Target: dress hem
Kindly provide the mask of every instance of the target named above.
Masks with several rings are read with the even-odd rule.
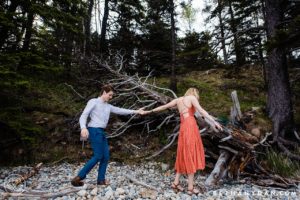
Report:
[[[175,169],[176,174],[177,173],[184,174],[194,174],[195,173],[199,170],[204,170],[205,168],[206,167],[202,168],[199,168],[192,172],[186,172],[188,171],[181,172],[183,171],[179,172],[181,171]]]

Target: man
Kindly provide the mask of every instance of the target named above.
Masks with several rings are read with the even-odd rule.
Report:
[[[110,85],[106,85],[102,87],[99,97],[89,100],[79,120],[81,129],[81,138],[85,139],[89,138],[93,151],[93,156],[85,165],[80,171],[76,177],[72,179],[71,184],[74,186],[83,186],[84,184],[82,181],[94,166],[100,161],[98,172],[97,185],[108,185],[109,183],[105,178],[106,169],[108,164],[109,156],[109,147],[105,132],[104,131],[107,125],[109,118],[111,112],[117,114],[122,115],[137,114],[143,114],[143,109],[136,110],[132,110],[120,108],[114,106],[107,103],[113,96],[113,89]],[[90,116],[90,121],[88,124],[88,128],[86,127],[87,119]]]

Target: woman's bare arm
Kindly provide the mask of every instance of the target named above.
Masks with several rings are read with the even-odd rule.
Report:
[[[207,113],[208,112],[204,110],[200,105],[196,97],[192,96],[191,99],[193,105],[200,114],[205,118],[206,118],[214,123],[219,130],[222,130],[222,128],[220,124],[214,120],[214,118]]]
[[[143,115],[144,114],[148,114],[150,113],[162,111],[169,108],[173,107],[177,105],[177,99],[175,99],[170,102],[164,105],[163,105],[151,110],[152,111],[144,111]]]
[[[173,107],[177,105],[177,99],[175,99],[170,102],[164,105],[158,107],[152,110],[153,112],[157,112],[162,111],[169,108]]]
[[[195,98],[197,97],[191,96],[191,100],[192,104],[196,109],[202,116],[211,120],[213,120],[213,118],[207,113],[208,112],[204,110],[200,105],[197,99]]]

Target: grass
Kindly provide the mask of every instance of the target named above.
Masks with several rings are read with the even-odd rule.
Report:
[[[242,112],[253,109],[251,107],[259,107],[264,108],[266,103],[266,97],[265,92],[263,88],[263,81],[261,73],[259,67],[254,67],[247,69],[242,69],[238,76],[228,76],[229,70],[223,69],[218,69],[208,74],[202,71],[194,71],[184,75],[178,77],[178,81],[177,85],[178,89],[177,95],[182,96],[189,87],[198,87],[200,94],[200,103],[203,108],[209,112],[215,115],[220,116],[230,116],[230,107],[232,106],[231,93],[234,90],[236,90],[238,95]],[[169,83],[169,77],[161,77],[156,79],[156,85],[163,87],[168,87]]]
[[[60,112],[64,113],[68,115],[73,115],[79,111],[82,107],[82,101],[78,102],[78,99],[74,93],[72,93],[71,89],[62,83],[58,84],[50,84],[43,81],[39,81],[35,80],[35,84],[34,85],[31,89],[31,95],[30,93],[31,98],[27,98],[27,102],[26,103],[30,106],[34,105],[33,106],[38,108],[42,108],[45,112]]]
[[[282,154],[282,153],[272,149],[270,150],[268,150],[266,154],[266,161],[268,166],[276,173],[285,177],[296,178],[300,178],[300,163],[298,162],[293,161],[286,156]],[[300,153],[300,148],[298,148],[298,153]]]

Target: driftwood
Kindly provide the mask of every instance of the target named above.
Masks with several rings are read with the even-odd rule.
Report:
[[[43,164],[44,163],[40,163],[38,164],[34,167],[33,168],[30,172],[24,175],[22,175],[22,177],[17,179],[14,181],[15,185],[18,185],[31,177],[37,174],[42,166]]]
[[[50,166],[51,164],[52,166],[57,164],[63,161],[64,160],[68,159],[70,157],[67,156],[65,156],[63,157],[58,160],[54,161],[51,163],[50,162]]]
[[[76,187],[78,188],[70,187],[69,188],[65,188],[61,190],[54,192],[36,191],[28,191],[20,193],[20,192],[11,191],[2,193],[1,194],[3,198],[14,197],[23,197],[32,198],[47,199],[51,198],[51,199],[67,195],[68,194],[77,192],[83,189],[81,188],[83,187]],[[92,189],[96,186],[90,185],[85,189]],[[7,188],[4,188],[3,185],[0,189],[7,191],[8,191]]]
[[[235,92],[234,90],[231,94],[232,99],[233,103],[233,106],[231,108],[231,113],[230,115],[231,123],[234,124],[239,121],[241,120],[242,116],[241,109],[240,111],[240,106],[237,94],[236,90]]]
[[[298,186],[296,185],[300,183],[300,180],[290,179],[282,177],[281,177],[278,175],[274,175],[270,173],[268,174],[262,174],[256,175],[258,174],[253,174],[245,172],[244,171],[241,175],[241,177],[247,177],[247,178],[251,177],[253,182],[257,185],[267,187],[273,186],[271,187],[277,187],[285,189],[288,189],[294,187],[296,188]]]
[[[207,186],[212,186],[216,185],[219,181],[221,179],[226,176],[227,170],[227,166],[226,168],[229,158],[230,158],[230,154],[226,151],[221,151],[220,154],[220,156],[216,164],[214,169],[211,173],[209,177],[206,179],[205,184]]]
[[[141,185],[148,188],[159,192],[159,189],[149,185],[145,183],[140,181],[129,175],[125,174],[124,175],[125,177],[134,183],[138,185]]]
[[[160,150],[156,152],[150,156],[145,159],[153,159],[151,158],[155,157],[160,154],[165,150],[171,146],[173,144],[179,133],[178,130],[179,132],[179,125],[177,125],[174,130],[172,135],[171,136],[172,138],[170,142]]]

